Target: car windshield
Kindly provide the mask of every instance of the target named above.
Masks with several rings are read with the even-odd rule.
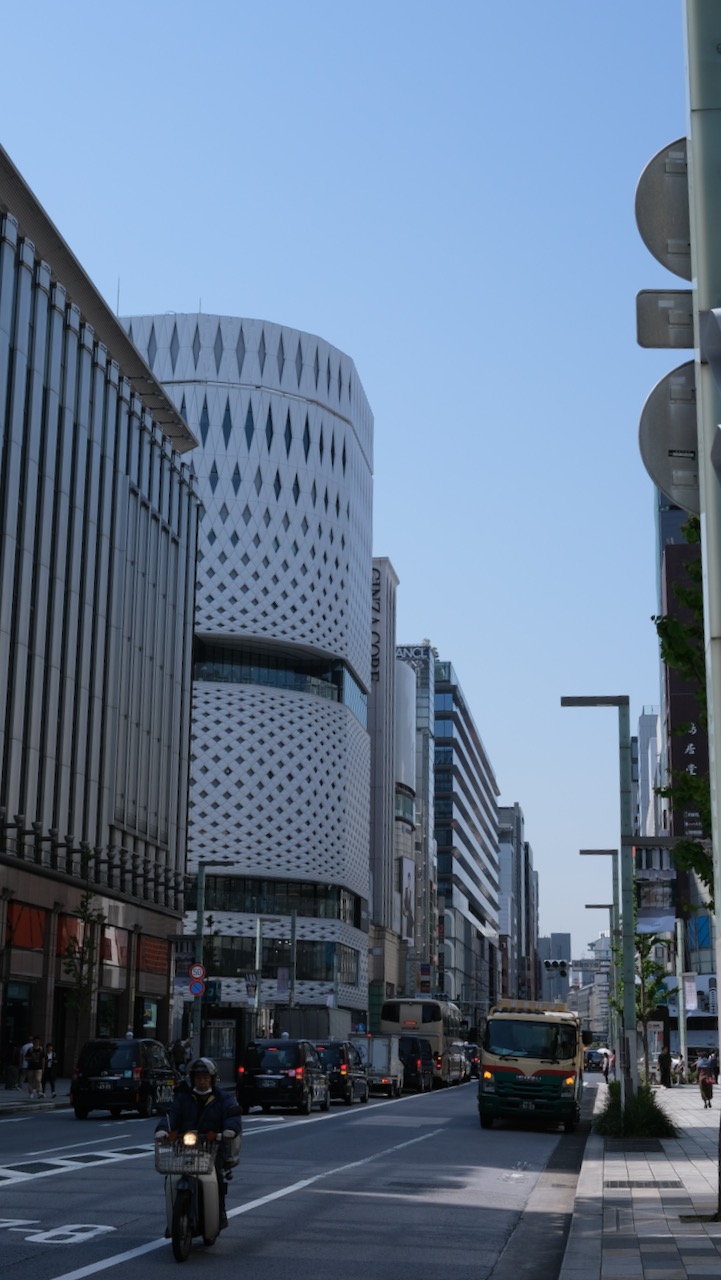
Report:
[[[82,1072],[92,1075],[97,1075],[106,1073],[117,1074],[130,1073],[137,1062],[137,1049],[133,1044],[124,1042],[119,1044],[92,1044],[85,1047],[82,1052],[79,1065]]]
[[[298,1047],[290,1045],[281,1047],[252,1045],[247,1050],[245,1062],[245,1067],[270,1072],[279,1072],[293,1068],[298,1064]]]
[[[576,1052],[576,1030],[572,1025],[504,1019],[489,1019],[484,1040],[484,1049],[498,1056],[560,1060],[574,1057]]]
[[[342,1048],[337,1045],[317,1045],[316,1048],[322,1063],[324,1067],[336,1067],[341,1065],[343,1061],[343,1055]]]

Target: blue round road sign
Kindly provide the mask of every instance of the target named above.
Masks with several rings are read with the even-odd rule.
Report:
[[[190,983],[189,989],[191,994],[195,997],[202,996],[205,990],[205,984],[199,980],[195,980]]]

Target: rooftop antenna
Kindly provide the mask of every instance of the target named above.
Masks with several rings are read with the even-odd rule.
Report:
[[[119,315],[120,307],[120,277],[118,277],[117,286],[116,309],[116,317],[120,316]]]

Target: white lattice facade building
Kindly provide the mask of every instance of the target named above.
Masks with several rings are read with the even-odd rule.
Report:
[[[257,917],[262,916],[264,1002],[278,999],[278,971],[288,974],[291,911],[295,913],[294,992],[297,1003],[323,1004],[333,995],[338,1005],[361,1011],[366,1008],[370,753],[365,710],[370,676],[370,619],[373,418],[352,360],[317,337],[266,322],[219,316],[172,314],[126,320],[131,337],[201,443],[194,460],[203,511],[199,535],[188,870],[206,862],[205,925],[224,1004],[242,1005],[246,999],[245,973],[253,967]],[[187,912],[186,933],[196,932],[195,912]]]

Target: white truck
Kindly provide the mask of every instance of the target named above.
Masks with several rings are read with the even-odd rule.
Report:
[[[350,1038],[362,1057],[371,1091],[387,1093],[391,1097],[399,1097],[402,1089],[404,1074],[404,1069],[399,1050],[399,1036],[390,1034],[352,1035]]]

